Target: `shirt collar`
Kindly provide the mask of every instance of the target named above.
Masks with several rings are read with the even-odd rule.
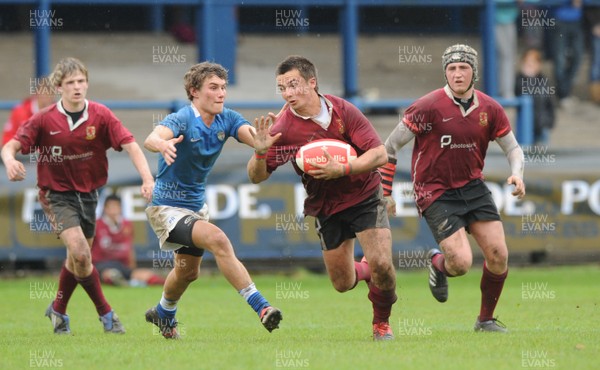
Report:
[[[469,109],[465,111],[463,106],[454,99],[454,96],[448,84],[444,85],[444,90],[447,96],[451,99],[453,103],[459,107],[463,116],[463,117],[467,115],[474,110],[479,107],[478,95],[477,94],[475,89],[473,89],[473,102]]]
[[[78,127],[83,123],[87,121],[89,117],[88,112],[89,103],[87,99],[84,100],[84,109],[82,114],[80,118],[77,122],[73,123],[71,116],[65,111],[63,106],[62,103],[62,98],[56,105],[59,112],[66,116],[67,120],[69,124],[70,131],[72,131]]]

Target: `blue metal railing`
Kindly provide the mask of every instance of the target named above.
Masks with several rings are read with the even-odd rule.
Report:
[[[358,11],[360,7],[373,6],[442,6],[446,7],[469,6],[482,8],[481,18],[484,89],[490,95],[496,95],[497,77],[495,71],[495,49],[494,26],[495,4],[494,0],[295,0],[292,6],[336,6],[342,9],[341,35],[343,39],[342,58],[344,95],[362,110],[375,108],[394,109],[409,106],[410,99],[395,99],[375,101],[365,101],[359,97],[357,40],[359,29]],[[84,2],[76,0],[0,0],[0,4],[34,4],[39,11],[35,16],[49,17],[52,5],[57,4],[137,5],[151,7],[151,27],[155,32],[163,28],[162,9],[167,5],[194,5],[197,22],[196,31],[198,46],[198,60],[214,60],[224,65],[230,72],[230,83],[235,83],[235,56],[237,28],[234,11],[234,6],[291,6],[289,2],[278,0],[89,0]],[[523,144],[531,144],[533,115],[529,97],[515,99],[501,100],[502,105],[518,108],[517,136]],[[49,74],[50,58],[50,37],[51,27],[35,27],[35,70],[37,78]],[[176,100],[172,101],[140,102],[132,101],[105,101],[106,105],[113,109],[157,109],[171,111],[175,110],[184,103]],[[237,109],[260,109],[277,108],[282,104],[268,101],[261,102],[241,101],[239,102],[228,102],[228,106]],[[18,103],[13,101],[0,101],[0,109],[8,109]],[[40,24],[50,24],[42,19]],[[558,1],[548,0],[553,3]]]

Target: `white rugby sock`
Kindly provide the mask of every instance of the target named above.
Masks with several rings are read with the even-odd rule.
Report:
[[[244,297],[244,298],[247,302],[250,296],[258,291],[256,288],[255,284],[252,282],[249,286],[239,291],[239,294]]]
[[[160,302],[161,307],[166,310],[170,310],[171,311],[176,309],[177,304],[178,300],[173,301],[171,300],[166,299],[165,296],[164,291],[163,293]]]

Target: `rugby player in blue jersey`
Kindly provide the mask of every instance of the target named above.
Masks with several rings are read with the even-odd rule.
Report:
[[[175,316],[177,303],[191,282],[197,279],[204,249],[210,251],[214,256],[218,267],[228,281],[246,300],[259,316],[261,322],[269,332],[277,328],[282,318],[281,311],[271,306],[256,288],[243,264],[236,257],[231,242],[222,230],[209,222],[205,197],[206,180],[226,141],[230,136],[241,142],[253,147],[253,127],[238,113],[224,107],[227,83],[227,71],[219,64],[204,62],[191,67],[184,77],[184,87],[191,104],[168,116],[156,126],[144,143],[145,148],[152,152],[160,153],[156,183],[152,203],[146,210],[149,221],[159,240],[161,250],[174,250],[174,267],[167,277],[160,303],[146,312],[146,320],[159,327],[162,335],[169,340],[179,338]]]

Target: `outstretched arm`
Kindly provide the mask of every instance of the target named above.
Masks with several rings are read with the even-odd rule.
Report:
[[[515,137],[512,131],[505,136],[497,138],[496,141],[502,149],[507,158],[511,168],[511,175],[507,180],[507,184],[512,184],[516,187],[511,194],[521,199],[526,195],[525,185],[523,180],[524,166],[524,154]]]
[[[144,147],[151,152],[160,152],[162,155],[167,165],[171,165],[175,161],[177,148],[174,146],[185,138],[181,134],[178,138],[174,138],[173,130],[165,126],[159,125],[149,134],[144,143]]]
[[[281,137],[281,133],[272,136],[269,131],[270,127],[276,116],[271,114],[266,119],[262,115],[260,119],[256,118],[254,123],[255,127],[254,143],[255,155],[250,158],[247,166],[247,170],[250,181],[255,184],[259,183],[269,178],[270,174],[267,170],[266,159],[269,148]]]
[[[134,140],[133,142],[121,145],[127,151],[132,162],[136,168],[142,179],[142,183],[141,190],[142,196],[149,202],[151,201],[154,184],[154,180],[147,161],[141,149],[137,143]]]

